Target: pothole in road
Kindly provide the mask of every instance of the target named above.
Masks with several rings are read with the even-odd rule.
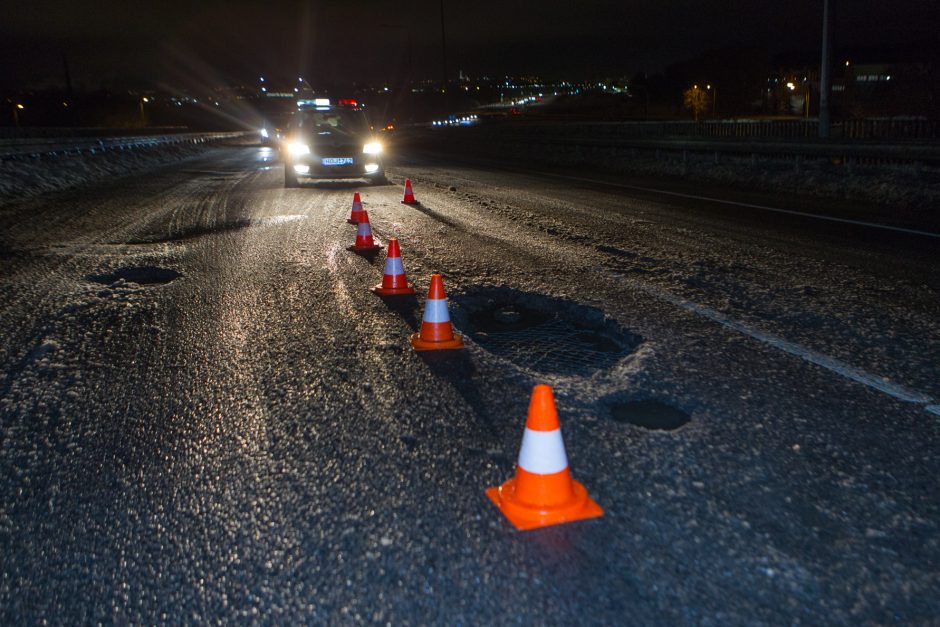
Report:
[[[289,214],[261,217],[252,219],[244,218],[221,222],[211,225],[192,225],[174,230],[165,234],[139,237],[125,242],[131,245],[146,245],[182,242],[206,236],[238,231],[252,227],[269,227],[304,220],[308,216],[301,214]]]
[[[253,226],[250,219],[238,219],[233,221],[222,222],[211,225],[193,225],[175,229],[168,233],[141,237],[125,242],[132,245],[146,244],[161,244],[179,242],[195,239],[203,236],[223,233],[240,230]]]
[[[601,310],[563,299],[499,287],[472,288],[452,296],[452,314],[455,325],[483,348],[519,366],[544,373],[584,376],[611,367],[638,347],[642,338],[605,317]]]
[[[626,250],[611,246],[605,245],[599,245],[594,248],[599,252],[615,256],[615,257],[630,258],[635,258],[639,256],[637,254]]]
[[[172,269],[153,266],[132,267],[120,268],[110,273],[89,275],[88,280],[106,285],[110,285],[120,280],[141,285],[167,284],[183,275],[177,271]]]
[[[656,400],[648,399],[616,402],[609,405],[610,418],[616,422],[632,424],[650,430],[673,431],[689,423],[691,418],[687,413],[672,406]]]

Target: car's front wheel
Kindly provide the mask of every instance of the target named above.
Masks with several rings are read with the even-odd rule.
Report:
[[[285,162],[285,169],[284,173],[285,177],[285,188],[295,188],[299,186],[297,175],[293,171],[291,164]]]

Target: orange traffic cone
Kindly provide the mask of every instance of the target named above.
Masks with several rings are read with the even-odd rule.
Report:
[[[365,212],[363,209],[359,193],[355,191],[352,206],[351,215],[347,222],[351,224],[357,224],[362,221],[363,221]]]
[[[358,224],[357,233],[354,245],[347,247],[347,250],[358,252],[374,251],[380,249],[380,245],[376,244],[373,237],[367,211],[362,211],[363,219]]]
[[[526,426],[517,464],[516,476],[497,488],[488,488],[485,493],[517,529],[524,530],[602,516],[604,511],[590,498],[582,484],[572,479],[569,468],[551,387],[544,385],[536,385],[531,396]]]
[[[413,193],[412,187],[410,179],[406,178],[404,196],[403,200],[401,202],[402,204],[411,205],[419,204],[415,197]]]
[[[391,237],[388,241],[388,250],[382,283],[374,287],[372,291],[381,296],[387,296],[415,294],[414,286],[408,283],[403,267],[398,240]]]
[[[452,349],[464,347],[460,334],[455,334],[450,319],[441,274],[433,274],[431,280],[420,332],[411,335],[411,342],[414,349],[418,351],[425,350]]]

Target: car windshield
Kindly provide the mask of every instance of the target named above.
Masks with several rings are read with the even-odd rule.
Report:
[[[304,111],[298,114],[296,126],[313,134],[321,135],[328,134],[337,134],[355,136],[360,136],[368,133],[369,128],[364,115],[361,111],[353,109],[331,109],[328,110]]]

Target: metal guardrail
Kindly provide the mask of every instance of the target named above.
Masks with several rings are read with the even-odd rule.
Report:
[[[940,146],[837,143],[726,141],[684,139],[641,140],[607,140],[571,137],[555,141],[550,139],[526,140],[537,143],[552,143],[585,148],[630,149],[679,153],[735,154],[769,158],[808,159],[825,159],[843,163],[856,162],[861,163],[940,164]]]
[[[25,141],[38,139],[89,138],[166,135],[193,132],[186,126],[155,126],[133,128],[129,127],[47,127],[23,126],[21,127],[0,127],[0,142],[11,140],[21,140]]]
[[[519,120],[512,125],[595,128],[619,137],[646,138],[665,138],[669,137],[804,140],[815,140],[818,136],[818,120],[810,119],[775,120],[740,120],[666,121],[570,122],[543,120],[534,117],[529,121]],[[940,140],[940,121],[917,118],[872,118],[846,120],[832,123],[829,136],[835,140],[897,141],[923,141]]]
[[[0,161],[21,160],[37,160],[106,152],[136,150],[170,145],[195,144],[245,137],[251,132],[228,132],[226,133],[183,133],[160,135],[90,138],[51,138],[45,139],[23,138],[0,140]]]
[[[756,139],[736,140],[732,139],[632,137],[617,133],[617,124],[529,124],[514,125],[502,124],[492,126],[462,127],[428,130],[414,137],[417,141],[447,138],[447,143],[457,146],[464,142],[476,145],[485,144],[494,152],[499,152],[500,145],[514,151],[521,146],[536,153],[539,149],[561,149],[575,156],[586,156],[593,152],[622,157],[635,156],[640,150],[646,154],[679,153],[685,160],[689,154],[710,154],[717,160],[721,154],[748,156],[753,160],[760,158],[798,160],[824,159],[843,164],[854,163],[916,165],[940,166],[940,145],[933,143],[882,143],[866,142]]]

